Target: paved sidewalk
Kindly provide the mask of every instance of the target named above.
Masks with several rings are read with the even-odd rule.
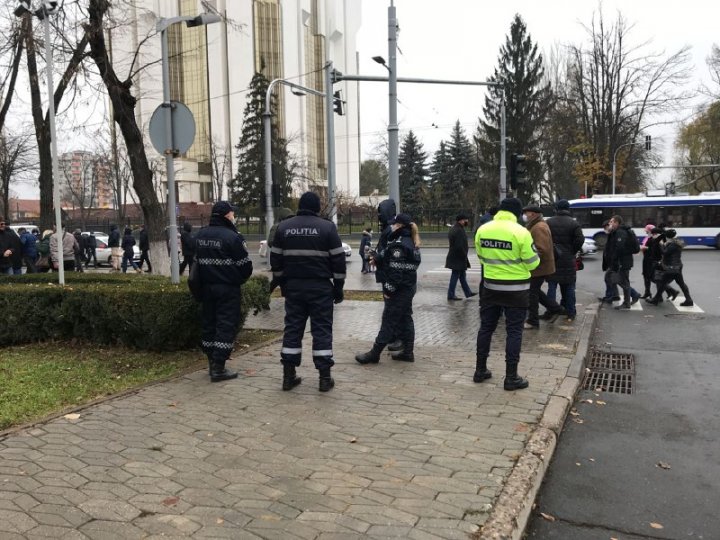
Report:
[[[236,355],[232,363],[242,374],[238,380],[211,385],[204,370],[81,410],[77,419],[60,418],[0,439],[0,538],[262,538],[292,539],[409,538],[416,539],[465,538],[482,525],[552,394],[564,377],[571,361],[581,323],[546,325],[538,332],[527,332],[520,370],[532,383],[527,391],[509,393],[502,390],[504,333],[499,330],[489,365],[496,377],[480,385],[471,382],[478,317],[477,302],[437,303],[430,286],[419,294],[415,309],[418,338],[415,363],[407,364],[384,357],[379,365],[359,366],[353,354],[368,348],[378,328],[381,302],[346,302],[337,307],[335,329],[336,389],[320,395],[306,337],[302,384],[290,393],[280,391],[279,342],[245,355]],[[282,300],[273,300],[271,311],[247,319],[250,327],[279,328],[282,323]],[[578,302],[589,300],[579,293]]]

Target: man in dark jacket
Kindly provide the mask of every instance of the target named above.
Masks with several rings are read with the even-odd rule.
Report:
[[[12,275],[19,259],[21,261],[22,253],[22,245],[19,238],[0,215],[0,275],[5,274]]]
[[[343,301],[343,289],[346,276],[346,262],[343,247],[335,225],[330,221],[320,218],[320,199],[315,193],[305,192],[300,199],[297,216],[283,221],[279,225],[271,248],[270,259],[273,276],[272,288],[279,285],[285,299],[285,325],[281,356],[283,368],[283,391],[290,390],[302,382],[296,374],[296,368],[301,365],[302,341],[308,317],[311,321],[313,363],[319,372],[319,391],[326,392],[333,388],[334,382],[331,376],[331,368],[334,364],[332,344],[333,305]]]
[[[605,280],[617,284],[623,291],[623,303],[615,309],[630,309],[632,304],[636,303],[639,299],[639,295],[635,292],[634,296],[631,290],[629,274],[633,266],[634,245],[637,244],[637,239],[629,226],[625,225],[621,216],[615,215],[609,221],[609,233],[602,262],[606,262],[606,253],[608,266]]]
[[[211,383],[237,378],[237,372],[226,369],[225,365],[232,352],[241,316],[241,286],[252,274],[253,268],[243,236],[236,231],[234,211],[231,205],[225,201],[218,201],[213,206],[209,226],[201,229],[195,238],[197,271],[190,271],[189,285],[193,296],[202,301],[202,348],[208,358]]]
[[[38,257],[37,246],[37,237],[33,234],[24,228],[20,228],[19,231],[22,248],[22,256],[24,264],[25,264],[27,273],[37,273],[35,263]]]
[[[98,266],[96,251],[97,247],[97,240],[92,230],[85,238],[85,248],[86,252],[85,259],[85,268],[88,268],[90,262],[92,259],[95,268],[99,267]]]
[[[122,255],[122,250],[120,246],[120,232],[117,225],[111,223],[110,232],[108,239],[108,246],[111,251],[111,263],[112,265],[111,272],[120,272],[120,267]]]
[[[186,267],[189,267],[189,271],[191,271],[195,255],[195,239],[192,233],[192,224],[186,221],[183,225],[183,229],[181,233],[181,249],[183,257],[183,260],[179,268],[179,274],[182,275]]]
[[[467,282],[466,276],[466,272],[470,265],[469,260],[467,255],[469,246],[465,229],[469,223],[469,218],[465,213],[457,214],[456,221],[448,233],[449,249],[446,259],[445,267],[451,270],[451,274],[447,296],[448,301],[453,301],[462,300],[455,293],[458,280],[463,290],[465,297],[469,298],[477,295],[477,293],[473,293]]]
[[[148,234],[146,228],[144,224],[142,224],[140,229],[139,236],[139,248],[141,251],[141,256],[138,265],[141,270],[144,262],[146,262],[148,267],[147,273],[152,273],[152,266],[149,257],[149,251],[150,247]]]
[[[576,275],[576,254],[582,250],[584,242],[584,237],[581,226],[571,215],[569,201],[560,199],[555,206],[556,210],[555,215],[547,220],[552,236],[555,253],[555,273],[548,278],[548,297],[555,302],[557,285],[560,285],[563,306],[567,312],[567,322],[573,321],[576,316],[576,297],[575,293]],[[552,317],[552,312],[547,311],[539,318],[548,319]]]
[[[359,248],[359,255],[362,261],[361,273],[365,274],[370,272],[370,260],[369,253],[372,248],[372,229],[370,226],[363,230],[363,231]]]

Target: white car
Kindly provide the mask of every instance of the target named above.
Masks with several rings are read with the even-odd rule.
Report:
[[[259,256],[264,258],[268,257],[267,240],[261,240],[258,252]],[[342,241],[342,246],[347,259],[351,256],[351,250],[350,246],[346,243]]]
[[[582,256],[594,255],[597,251],[596,242],[592,239],[586,238],[582,247]]]
[[[109,236],[107,234],[100,232],[93,232],[96,239],[96,256],[99,264],[105,264],[110,265],[112,264],[111,257],[111,248],[108,247]],[[139,261],[141,253],[137,243],[133,248],[135,262]],[[89,236],[90,232],[81,232],[84,237]]]

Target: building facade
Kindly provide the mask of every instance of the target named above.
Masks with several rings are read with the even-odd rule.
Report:
[[[258,70],[269,80],[283,78],[301,85],[324,91],[324,66],[329,59],[343,73],[357,73],[355,37],[360,25],[361,6],[356,0],[208,0],[208,4],[226,17],[224,22],[192,29],[177,23],[169,31],[171,98],[185,103],[194,114],[196,125],[195,142],[187,152],[175,160],[178,202],[207,202],[226,196],[227,181],[233,177],[237,157],[235,148],[240,138],[249,82]],[[146,135],[152,113],[162,101],[162,75],[160,63],[160,36],[150,36],[158,18],[197,14],[206,11],[199,0],[137,0],[125,15],[129,23],[112,32],[113,60],[119,73],[134,73],[134,88],[138,99],[136,113]],[[299,179],[294,188],[298,193],[309,188],[321,190],[327,186],[327,155],[324,102],[321,97],[293,95],[287,86],[276,85],[278,109],[275,116],[282,136],[288,140],[290,153],[300,165]],[[334,91],[341,90],[345,101],[345,116],[334,115],[337,191],[353,197],[359,193],[359,149],[358,88],[356,82],[335,84]],[[158,182],[159,195],[164,199],[166,190],[165,178]],[[163,159],[151,148],[147,155]],[[164,167],[160,163],[156,170],[163,175]],[[224,176],[224,182],[213,180]]]
[[[83,151],[75,151],[60,155],[58,160],[61,180],[60,189],[62,209],[68,209],[79,208],[83,209],[98,208],[111,208],[114,204],[113,190],[110,184],[110,169],[109,164],[105,158],[91,152]]]

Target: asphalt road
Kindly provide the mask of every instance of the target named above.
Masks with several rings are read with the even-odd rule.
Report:
[[[720,335],[717,330],[720,319],[720,282],[717,277],[720,252],[708,250],[687,250],[684,254],[685,276],[698,310],[684,313],[667,301],[659,307],[643,304],[640,311],[618,312],[603,306],[594,343],[601,350],[635,354],[635,393],[629,395],[589,390],[581,392],[575,405],[577,416],[569,416],[526,534],[527,539],[569,540],[650,539],[720,539],[720,393],[714,387],[720,376]],[[585,277],[599,273],[595,265],[587,265]],[[634,283],[641,284],[637,268]]]

